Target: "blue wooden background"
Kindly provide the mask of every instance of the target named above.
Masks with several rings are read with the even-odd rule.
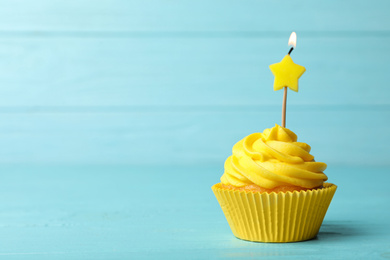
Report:
[[[246,135],[280,123],[282,92],[272,91],[273,77],[268,66],[281,60],[288,50],[287,43],[290,32],[297,31],[298,44],[292,55],[295,62],[306,67],[307,72],[300,78],[300,93],[288,92],[287,127],[298,134],[299,140],[310,144],[317,160],[329,163],[328,177],[341,186],[332,205],[335,210],[328,213],[323,238],[308,245],[327,250],[329,258],[335,245],[349,257],[390,257],[389,236],[381,232],[390,229],[385,219],[389,217],[389,193],[383,184],[389,182],[390,112],[390,34],[389,1],[346,0],[342,1],[252,1],[126,0],[76,1],[41,0],[31,1],[1,0],[0,5],[0,137],[1,197],[6,198],[0,216],[0,255],[14,258],[61,259],[122,259],[135,253],[138,259],[162,256],[180,259],[183,254],[189,258],[241,258],[256,256],[297,258],[313,253],[302,244],[289,245],[284,248],[245,243],[234,239],[210,190],[222,173],[224,159],[231,154],[232,145]],[[352,195],[356,190],[349,185],[364,186],[375,196],[362,201]],[[367,223],[363,208],[372,206],[373,201],[379,205],[370,212],[378,218]],[[196,189],[196,196],[183,187],[190,183]],[[370,234],[371,244],[359,247],[360,242],[368,240],[366,234]],[[369,183],[366,175],[369,171],[375,182]],[[346,236],[338,235],[335,230],[344,230]],[[142,186],[153,191],[145,195]],[[358,226],[367,228],[363,233]]]
[[[387,164],[389,139],[385,137],[389,130],[390,102],[389,72],[390,44],[388,1],[329,1],[322,3],[307,1],[151,1],[1,1],[0,18],[0,162],[7,163],[197,164],[202,163],[220,163],[230,152],[233,143],[245,135],[280,123],[282,92],[272,92],[273,77],[267,65],[280,61],[288,50],[287,41],[292,30],[297,31],[298,45],[292,56],[295,62],[305,66],[307,70],[300,80],[300,92],[289,94],[287,126],[296,132],[301,139],[311,144],[315,155],[330,164]]]

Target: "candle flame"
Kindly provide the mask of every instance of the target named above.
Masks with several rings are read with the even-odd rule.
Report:
[[[297,36],[295,32],[292,32],[289,39],[288,44],[288,46],[292,46],[292,47],[296,48]]]

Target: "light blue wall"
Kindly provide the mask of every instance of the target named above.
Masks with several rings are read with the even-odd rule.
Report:
[[[192,1],[175,0],[165,1],[55,1],[51,0],[21,1],[1,1],[0,14],[0,163],[132,164],[190,164],[221,163],[230,153],[233,144],[246,135],[280,123],[282,92],[272,92],[273,77],[267,65],[280,61],[288,50],[287,43],[290,32],[294,30],[298,35],[298,46],[292,55],[295,62],[308,68],[300,81],[300,93],[289,92],[287,126],[298,134],[300,140],[309,143],[316,158],[329,164],[389,164],[390,100],[390,36],[389,1]]]

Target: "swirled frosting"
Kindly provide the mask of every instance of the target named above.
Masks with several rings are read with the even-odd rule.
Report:
[[[266,129],[261,133],[254,133],[246,137],[235,144],[233,148],[233,154],[226,159],[225,164],[225,172],[221,178],[221,182],[226,185],[231,185],[237,187],[242,187],[253,184],[257,185],[264,188],[271,189],[280,186],[297,186],[305,188],[313,188],[321,186],[328,178],[323,172],[327,166],[324,162],[315,162],[314,157],[310,153],[311,148],[308,144],[301,142],[297,142],[297,135],[290,130],[282,127],[276,124],[273,128]]]

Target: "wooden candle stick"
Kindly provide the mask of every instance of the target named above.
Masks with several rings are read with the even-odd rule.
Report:
[[[283,102],[282,107],[282,127],[286,128],[286,113],[287,97],[287,90],[288,92],[287,86],[285,87],[284,88]],[[289,56],[294,49],[292,46],[288,53]]]
[[[284,88],[283,102],[282,107],[282,127],[286,128],[286,113],[287,97],[287,90],[288,92],[287,86],[285,87]],[[294,49],[294,47],[291,47],[292,48],[289,50],[288,54],[289,56]]]
[[[286,127],[286,111],[287,95],[287,87],[284,87],[284,94],[283,98],[282,111],[282,127]]]

